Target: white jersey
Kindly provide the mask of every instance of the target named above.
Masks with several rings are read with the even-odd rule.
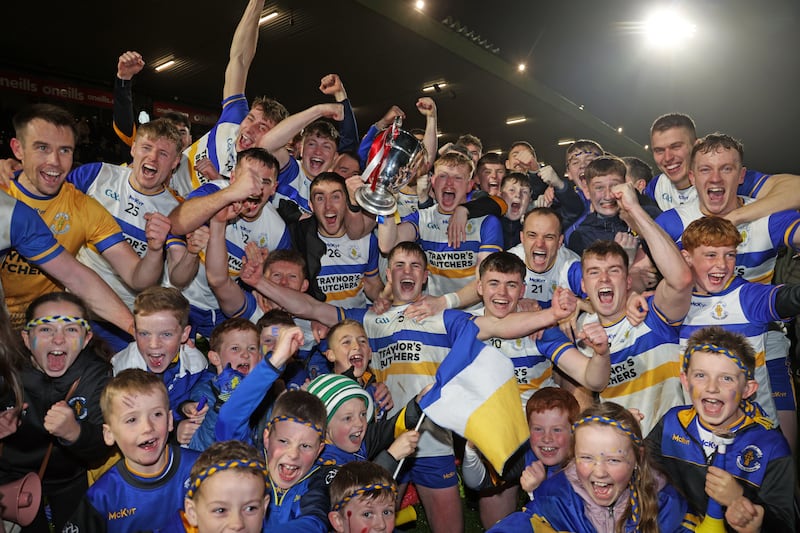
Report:
[[[466,227],[466,237],[457,250],[448,245],[447,228],[451,215],[441,213],[436,205],[406,216],[402,221],[414,224],[417,232],[417,241],[425,251],[429,263],[428,293],[433,296],[440,296],[457,291],[475,280],[479,253],[491,253],[503,250],[503,237],[500,222],[496,217],[490,215],[468,220]]]
[[[326,247],[326,252],[320,260],[321,268],[316,278],[319,288],[325,295],[327,303],[341,307],[354,308],[367,306],[367,298],[364,292],[364,277],[375,277],[378,273],[378,246],[376,238],[372,233],[357,240],[353,240],[345,235],[338,237],[327,237],[317,233]]]
[[[525,288],[525,298],[534,299],[549,308],[555,288],[560,287],[568,288],[577,295],[581,295],[581,272],[580,257],[573,251],[562,245],[558,250],[556,259],[552,267],[545,272],[538,273],[526,267]],[[525,252],[521,243],[507,250],[526,262]]]
[[[100,203],[114,218],[120,226],[127,241],[141,258],[146,254],[148,244],[145,231],[146,221],[144,217],[145,213],[156,212],[167,215],[180,204],[175,195],[167,189],[155,194],[148,194],[137,191],[132,183],[131,168],[103,163],[93,163],[78,167],[68,175],[67,180],[72,183],[80,190]],[[78,253],[76,258],[101,276],[127,306],[132,309],[137,292],[130,289],[104,257],[95,250],[85,246]],[[169,235],[165,244],[165,250],[175,246],[185,247],[185,240],[173,235]],[[166,268],[162,283],[169,283]]]
[[[662,212],[685,204],[692,203],[697,204],[697,189],[692,185],[685,189],[678,189],[669,179],[666,175],[662,173],[651,180],[647,192],[649,196],[656,201],[659,208]]]
[[[148,367],[135,341],[131,342],[128,346],[114,355],[111,360],[114,376],[118,375],[122,371],[128,369],[138,369],[147,371]],[[181,378],[188,374],[196,374],[203,371],[207,368],[207,361],[205,356],[202,352],[195,348],[182,344],[178,354],[178,358],[180,371],[175,378]]]
[[[645,437],[666,412],[673,407],[684,404],[680,375],[680,352],[677,323],[669,323],[658,311],[651,296],[648,300],[650,310],[642,323],[633,327],[626,317],[613,324],[604,325],[610,343],[611,372],[608,386],[600,393],[600,399],[613,401],[627,408],[638,408],[644,415],[641,425]],[[585,323],[598,322],[597,315],[584,313],[579,317],[578,326],[581,331]],[[591,352],[588,348],[583,354],[591,356]]]

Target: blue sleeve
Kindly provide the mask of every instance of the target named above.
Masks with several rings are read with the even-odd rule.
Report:
[[[563,353],[571,348],[576,348],[573,342],[569,340],[563,332],[557,327],[551,327],[544,330],[541,338],[535,341],[540,352],[548,357],[553,364],[557,365],[560,358]]]
[[[57,257],[65,250],[56,240],[49,228],[36,211],[22,202],[16,201],[9,222],[10,242],[11,246],[31,263],[41,265]],[[5,254],[7,250],[0,250],[0,254]]]
[[[516,533],[533,532],[533,526],[531,520],[532,514],[529,510],[533,502],[532,502],[521,511],[515,512],[507,516],[489,529],[486,533]]]
[[[378,274],[379,267],[378,263],[379,255],[379,248],[377,238],[374,232],[370,234],[369,255],[365,270],[365,276],[372,277]]]
[[[213,183],[209,182],[202,185],[196,189],[191,192],[186,198],[186,200],[198,197],[203,197],[208,196],[217,192],[221,190],[219,186]]]
[[[86,194],[88,189],[96,179],[104,163],[96,162],[82,165],[71,171],[66,177],[66,181],[73,184],[75,188]]]
[[[280,374],[265,357],[234,390],[230,397],[221,407],[215,430],[217,441],[232,440],[241,440],[249,443],[250,428],[248,423],[250,417],[256,409],[273,383],[277,380]]]
[[[648,182],[643,194],[652,199],[656,201],[655,193],[655,189],[661,175],[659,175],[654,177]]]
[[[338,145],[339,152],[356,150],[358,136],[356,119],[349,98],[339,103],[343,103],[344,120],[339,123],[339,129],[340,137]]]
[[[370,149],[375,138],[380,132],[377,127],[373,124],[369,129],[362,139],[358,149],[358,154],[360,161],[361,169],[366,166]]]
[[[786,247],[790,249],[795,249],[793,244],[800,220],[800,215],[797,211],[787,210],[776,213],[769,216],[769,230],[771,239],[774,247],[779,248]]]
[[[582,270],[580,261],[576,261],[569,266],[567,276],[570,290],[579,297],[583,298],[587,295],[582,291]]]
[[[660,491],[658,496],[659,502],[659,509],[658,520],[659,530],[663,533],[681,533],[694,531],[695,517],[689,513],[688,505],[686,501],[671,485],[667,485]]]
[[[672,239],[682,249],[681,241],[684,228],[683,227],[683,223],[675,209],[669,209],[657,217],[655,221]]]
[[[737,193],[738,195],[747,196],[752,198],[756,198],[764,185],[772,176],[758,171],[748,169],[745,174],[743,182],[738,188]]]
[[[401,223],[404,222],[408,222],[414,225],[416,236],[415,240],[418,240],[420,238],[419,225],[419,211],[414,211],[401,219]],[[501,234],[501,240],[502,238],[502,232]]]
[[[763,323],[766,327],[769,322],[778,321],[782,320],[775,307],[776,298],[779,287],[777,286],[759,283],[746,283],[741,289],[741,293],[740,298],[742,303],[747,303],[742,307],[749,323]]]
[[[292,248],[292,243],[289,232],[287,227],[285,226],[278,244],[275,249],[278,250],[287,250]]]
[[[355,320],[363,324],[365,316],[369,309],[363,308],[339,308],[338,312],[340,316],[340,320],[346,318]]]
[[[504,244],[502,227],[499,219],[492,215],[488,215],[483,221],[481,225],[480,245],[479,252],[491,253],[504,250]]]

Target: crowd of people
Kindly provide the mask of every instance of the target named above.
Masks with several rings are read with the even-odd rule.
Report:
[[[481,523],[489,531],[694,531],[701,524],[742,533],[796,530],[796,404],[785,323],[800,313],[800,285],[772,284],[778,253],[800,249],[799,177],[747,170],[741,142],[720,132],[699,137],[691,117],[674,111],[655,118],[649,136],[658,175],[642,159],[607,153],[595,140],[578,140],[566,149],[564,174],[538,163],[533,145],[515,141],[505,156],[484,152],[479,137],[466,133],[455,143],[438,147],[436,102],[425,96],[414,104],[427,127],[411,131],[425,156],[398,187],[394,212],[377,216],[358,203],[356,191],[375,175],[405,112],[394,105],[361,136],[342,80],[334,73],[321,78],[320,91],[334,100],[291,114],[275,99],[244,97],[246,77],[254,57],[263,0],[250,0],[232,38],[218,124],[194,141],[188,117],[174,113],[138,125],[133,116],[131,80],[145,67],[143,57],[129,50],[119,57],[115,87],[114,128],[132,158],[124,166],[96,161],[73,167],[78,127],[71,113],[47,102],[26,106],[13,117],[12,159],[0,163],[2,230],[0,346],[4,410],[0,410],[0,506],[7,531],[391,531],[412,511],[400,509],[404,494],[413,486],[434,533],[465,530],[460,480],[477,495]],[[501,469],[491,466],[479,446],[428,419],[420,404],[459,339],[478,339],[513,365],[521,403],[491,414],[499,422],[523,414],[531,435]],[[7,488],[33,471],[42,481],[38,509],[23,521]]]

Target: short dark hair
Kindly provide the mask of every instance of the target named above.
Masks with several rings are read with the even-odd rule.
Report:
[[[36,119],[40,119],[56,126],[69,128],[72,132],[75,139],[77,139],[77,133],[74,116],[70,112],[63,108],[52,104],[42,103],[37,103],[26,106],[19,110],[14,116],[12,122],[15,132],[16,137],[22,138],[27,125],[32,121]]]
[[[427,269],[428,263],[427,256],[423,248],[418,243],[409,241],[402,241],[404,242],[397,243],[391,250],[388,255],[388,261],[391,265],[391,262],[396,253],[401,252],[418,255],[421,258],[425,268]]]
[[[590,162],[585,169],[584,176],[587,186],[592,179],[598,176],[613,175],[618,175],[625,180],[627,170],[625,164],[620,158],[613,156],[602,156]]]
[[[559,235],[563,234],[563,220],[561,214],[557,211],[550,207],[535,207],[529,211],[525,214],[522,220],[523,226],[523,232],[525,222],[528,218],[528,217],[536,215],[541,216],[552,216],[556,218],[558,222],[558,229]]]
[[[673,128],[683,128],[689,131],[693,139],[697,137],[695,124],[693,120],[689,115],[681,113],[668,113],[660,116],[652,123],[650,130],[650,137],[656,132],[660,133]]]
[[[302,268],[304,278],[308,279],[307,265],[303,256],[297,251],[293,249],[282,249],[271,251],[264,262],[262,270],[265,274],[269,267],[278,262],[285,262],[294,264]]]
[[[744,159],[743,145],[740,141],[729,135],[717,132],[706,135],[693,145],[690,160],[690,166],[694,166],[695,158],[698,153],[706,154],[723,150],[734,150],[738,152],[740,157],[740,163],[743,163]]]
[[[276,124],[289,116],[288,110],[278,101],[265,96],[261,96],[254,99],[251,105],[250,109],[260,108],[265,118],[271,120]]]
[[[280,165],[276,157],[265,149],[260,147],[251,147],[237,153],[237,165],[244,160],[252,160],[260,162],[269,168],[273,169],[277,172],[280,168]]]
[[[610,256],[616,256],[623,260],[622,261],[627,273],[629,266],[629,259],[627,254],[620,244],[613,241],[597,240],[584,250],[581,257],[581,263],[585,268],[586,259],[589,257],[604,258]]]
[[[191,129],[191,124],[189,116],[187,113],[175,111],[167,111],[162,113],[159,118],[166,120],[172,123],[177,127],[179,125],[185,126],[186,128]]]
[[[234,331],[251,331],[255,332],[256,336],[260,336],[260,332],[254,323],[242,317],[234,317],[226,320],[215,327],[212,332],[209,341],[209,349],[217,353],[221,347],[224,335],[229,332]]]
[[[622,158],[623,162],[626,164],[630,177],[635,181],[641,179],[648,183],[653,179],[653,172],[651,167],[646,162],[639,158],[632,156],[627,156]]]
[[[321,400],[316,396],[306,391],[300,390],[290,390],[279,396],[274,405],[272,413],[272,417],[286,416],[309,422],[321,429],[322,433],[319,438],[323,440],[327,429],[327,411],[325,406]]]
[[[478,161],[476,165],[476,170],[479,171],[484,166],[488,164],[504,165],[505,159],[499,154],[495,152],[489,152],[482,155]]]
[[[479,277],[482,278],[486,272],[492,271],[504,274],[515,274],[519,275],[520,279],[524,281],[527,271],[525,263],[517,256],[509,252],[503,251],[493,252],[482,261],[479,267]]]

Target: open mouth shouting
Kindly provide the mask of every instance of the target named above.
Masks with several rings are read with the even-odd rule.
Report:
[[[67,352],[58,350],[52,350],[47,353],[47,362],[49,369],[53,372],[60,372],[66,370],[67,358]]]

